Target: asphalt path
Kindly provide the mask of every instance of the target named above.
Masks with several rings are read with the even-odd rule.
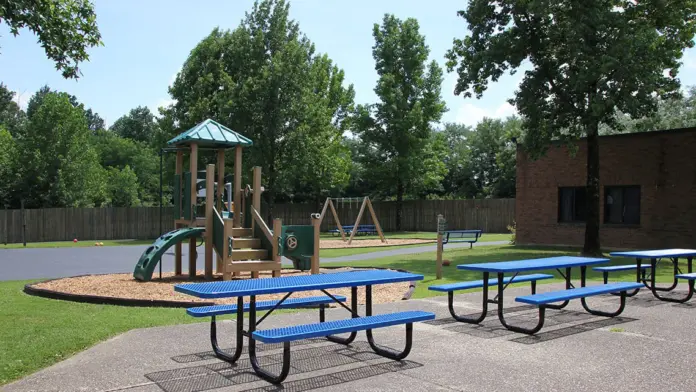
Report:
[[[0,250],[0,281],[36,279],[47,279],[90,274],[119,273],[131,273],[140,257],[148,245],[136,246],[126,246],[71,248],[36,248]],[[321,263],[341,263],[394,256],[429,252],[433,252],[437,247],[433,244],[415,247],[395,248],[361,254],[331,258],[322,258]],[[174,270],[174,250],[172,246],[162,258],[162,270],[167,273]],[[473,246],[502,245],[508,241],[496,241],[477,243]],[[469,247],[469,243],[447,244],[446,249]],[[185,269],[188,261],[188,246],[183,246],[182,250]],[[199,259],[203,258],[203,247],[198,247]],[[284,259],[282,264],[291,264],[290,260]]]

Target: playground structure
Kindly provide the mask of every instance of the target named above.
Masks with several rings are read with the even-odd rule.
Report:
[[[151,281],[153,271],[166,251],[174,245],[175,253],[175,275],[182,275],[182,243],[189,242],[188,275],[190,279],[197,278],[197,240],[202,239],[205,245],[204,279],[213,279],[213,253],[216,254],[215,272],[222,275],[224,280],[240,276],[242,272],[250,272],[252,277],[258,277],[260,271],[272,271],[273,277],[280,276],[282,255],[292,260],[296,269],[309,270],[314,274],[319,272],[319,218],[315,213],[312,217],[312,225],[299,225],[283,226],[280,219],[274,219],[270,229],[261,216],[261,167],[253,167],[252,184],[242,188],[242,148],[253,145],[251,140],[212,120],[208,119],[169,141],[169,151],[176,151],[176,167],[173,185],[174,223],[175,229],[162,235],[141,256],[132,275],[139,281]],[[235,150],[233,183],[231,187],[225,183],[225,151],[231,148]],[[216,164],[207,164],[205,171],[198,171],[199,151],[214,150],[217,157]],[[189,152],[189,171],[184,171],[184,152]],[[199,204],[201,178],[204,182],[204,200]],[[227,202],[223,201],[227,188]]]
[[[337,231],[341,236],[342,240],[350,245],[355,235],[361,231],[360,221],[366,208],[368,209],[374,224],[374,230],[379,236],[383,244],[388,242],[387,241],[383,233],[382,229],[371,202],[368,196],[361,198],[333,198],[327,197],[319,217],[319,225],[322,222],[329,207],[337,225]],[[350,230],[350,237],[346,240],[346,234],[344,228],[341,224],[338,214],[333,202],[335,200],[336,202],[341,204],[357,202],[361,200],[362,198],[362,203],[355,222],[354,226],[347,226]]]

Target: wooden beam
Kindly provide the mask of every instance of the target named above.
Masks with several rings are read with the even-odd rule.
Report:
[[[196,237],[190,238],[189,243],[189,265],[188,269],[189,273],[189,278],[195,278],[196,276],[197,263],[196,244]]]
[[[365,197],[362,204],[357,218],[352,230],[348,243],[349,246],[352,242],[353,238],[357,232],[358,230],[359,224],[362,218],[367,202],[368,198],[366,197]]]
[[[252,198],[252,206],[260,215],[261,211],[261,167],[256,165],[253,169],[252,190],[253,191]],[[252,223],[252,235],[254,235],[254,226]]]
[[[182,243],[178,242],[175,246],[175,275],[182,275]],[[181,176],[183,172],[183,151],[178,150],[176,154],[176,158],[175,173]],[[176,217],[182,217],[181,208],[183,207],[181,202],[179,202],[179,211],[174,212]],[[181,188],[173,191],[178,192],[176,197],[181,197]],[[180,188],[183,184],[183,177],[181,177],[179,184]],[[180,228],[181,226],[175,223],[175,228]]]
[[[329,198],[329,206],[331,210],[335,220],[343,241],[345,242],[346,241],[345,232],[342,225],[341,226],[340,220],[338,216],[338,214],[334,206],[332,201]]]
[[[229,248],[227,245],[228,239],[232,234],[232,230],[234,225],[231,220],[223,220],[224,224],[224,234],[222,254],[222,259],[223,267],[222,265],[223,276],[223,280],[231,280],[232,275],[228,269],[227,265],[231,262],[229,259]]]
[[[197,204],[197,193],[196,189],[197,181],[197,177],[198,147],[196,143],[191,144],[190,164],[191,180],[190,197],[191,205],[183,207],[191,209]],[[195,223],[194,212],[192,209],[191,214],[191,227],[194,227]]]
[[[234,195],[233,202],[235,211],[233,219],[234,219],[234,227],[241,227],[241,214],[237,212],[242,210],[240,208],[242,201],[242,147],[238,145],[235,149],[234,177],[234,187],[233,185]]]
[[[280,266],[281,261],[281,257],[278,253],[279,241],[281,235],[282,227],[282,223],[281,219],[273,219],[273,233],[272,237],[273,239],[272,260],[276,261]],[[273,277],[280,277],[281,273],[281,269],[275,269],[271,272]]]
[[[224,181],[225,157],[225,150],[220,148],[217,152],[217,183],[218,185],[216,197],[216,201],[215,205],[218,212],[222,213],[223,209],[223,201],[222,199],[225,187]]]
[[[380,224],[378,220],[375,212],[373,208],[373,206],[369,197],[366,197],[367,205],[369,211],[374,224],[379,235],[383,243],[387,243],[387,241],[384,235]]]
[[[323,222],[324,217],[328,207],[329,203],[331,199],[328,197],[327,197],[319,217],[320,221],[320,223]]]
[[[314,231],[314,248],[313,253],[311,259],[311,269],[310,267],[311,274],[319,274],[320,250],[320,231],[321,219],[313,214],[312,217],[312,223]]]
[[[206,220],[205,245],[205,268],[204,273],[205,279],[212,279],[213,275],[213,213],[215,201],[214,183],[215,171],[215,165],[209,163],[206,167],[206,199],[205,216]]]

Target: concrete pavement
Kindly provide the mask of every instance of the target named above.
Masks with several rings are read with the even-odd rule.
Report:
[[[131,273],[141,255],[148,246],[128,246],[69,248],[37,248],[0,250],[0,281],[34,279],[47,279],[90,274],[121,273]],[[435,244],[406,248],[392,248],[363,254],[332,258],[321,258],[322,263],[340,263],[379,258],[398,255],[422,253],[435,251]],[[174,270],[174,255],[172,247],[162,258],[162,267],[164,272],[170,272]],[[506,241],[476,243],[474,246],[482,246],[506,244]],[[469,247],[467,243],[447,244],[447,249]],[[184,261],[188,258],[188,246],[183,246]],[[289,260],[284,259],[283,264],[292,264]],[[199,255],[203,255],[203,249],[199,247]]]
[[[412,353],[400,363],[374,355],[367,344],[363,332],[349,348],[320,339],[298,342],[292,346],[291,372],[281,389],[255,377],[245,353],[236,365],[230,365],[211,357],[207,323],[134,330],[99,344],[62,362],[5,387],[6,392],[45,391],[127,391],[131,392],[256,391],[404,391],[625,391],[648,390],[693,391],[696,379],[693,366],[696,355],[696,336],[692,331],[696,318],[696,304],[678,305],[657,301],[645,290],[636,297],[628,298],[625,312],[617,318],[596,317],[583,312],[578,300],[572,301],[567,310],[547,310],[547,325],[534,337],[504,330],[494,312],[479,326],[455,322],[448,314],[446,296],[375,305],[375,314],[413,309],[432,311],[437,314],[437,320],[414,324],[414,339]],[[514,302],[514,296],[529,293],[525,287],[506,290],[507,320],[512,323],[531,325],[537,313],[535,309]],[[274,315],[265,320],[263,328],[317,322],[316,310]],[[403,346],[403,326],[378,329],[375,333],[376,342],[397,349]],[[475,313],[480,307],[480,292],[456,296],[458,312]],[[277,345],[262,346],[261,363],[271,370],[278,370],[281,356]],[[618,297],[604,296],[590,299],[592,306],[604,310],[616,309]],[[225,321],[219,336],[225,348],[233,341],[234,321]],[[328,318],[345,318],[346,312],[341,308],[328,311]],[[563,288],[560,284],[539,285],[539,292]]]

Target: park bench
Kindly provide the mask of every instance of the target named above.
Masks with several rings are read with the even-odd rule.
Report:
[[[356,235],[362,235],[377,234],[377,230],[375,225],[359,225],[356,231]],[[355,229],[355,225],[347,225],[343,226],[344,233],[349,234]],[[328,230],[335,235],[339,235],[339,229],[338,226],[336,229]]]
[[[186,310],[187,314],[193,317],[211,317],[210,336],[211,344],[214,352],[217,357],[224,360],[229,360],[233,357],[231,357],[221,350],[217,342],[217,335],[216,316],[231,314],[236,314],[238,309],[238,304],[231,304],[227,305],[218,305],[194,307]],[[335,300],[327,296],[313,296],[315,297],[289,298],[282,302],[278,300],[274,300],[260,301],[256,302],[256,310],[287,309],[307,307],[320,305],[320,321],[324,320],[325,305],[333,303]],[[345,296],[335,295],[335,299],[342,302],[347,301]],[[243,312],[248,312],[250,307],[250,303],[243,303]]]
[[[478,241],[482,234],[482,230],[451,230],[449,231],[445,231],[445,236],[443,239],[443,245],[449,243],[453,243],[466,242],[470,243],[470,248],[472,248],[474,243]]]

